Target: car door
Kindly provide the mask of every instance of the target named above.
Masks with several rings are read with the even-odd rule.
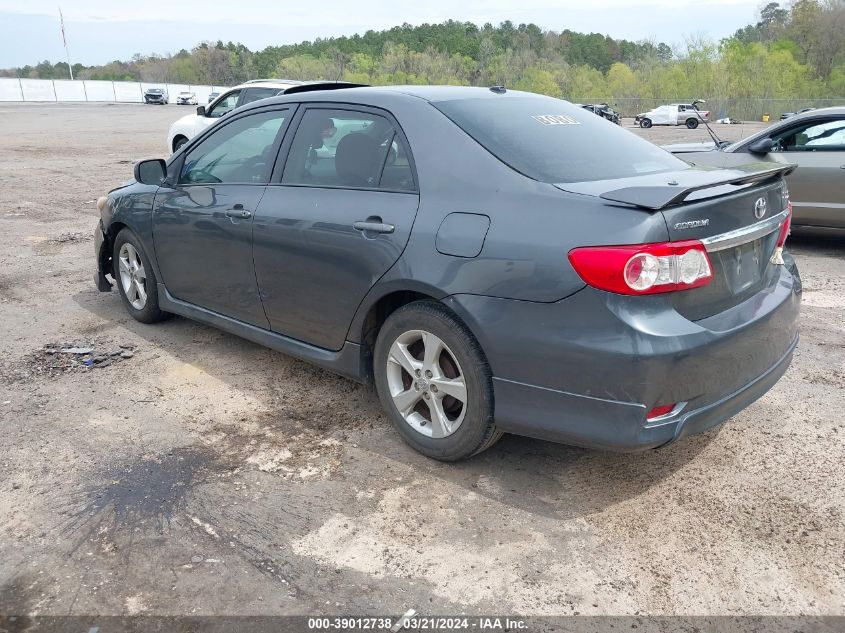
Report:
[[[255,217],[253,250],[256,278],[272,330],[329,350],[341,349],[353,317],[365,294],[398,259],[408,240],[419,202],[412,160],[407,143],[394,119],[384,111],[360,107],[315,105],[301,111],[295,135],[289,134],[281,155],[286,157],[283,170],[281,157]]]
[[[798,168],[787,178],[796,225],[845,227],[845,116],[817,118],[806,120],[772,134],[772,148],[765,158],[773,162],[798,164]]]
[[[170,294],[178,299],[251,324],[268,327],[258,292],[252,258],[252,237],[253,215],[259,204],[270,176],[289,114],[289,108],[268,108],[235,116],[211,131],[190,147],[180,161],[175,184],[164,184],[156,195],[153,214],[154,245],[163,280]]]
[[[677,110],[675,107],[663,105],[655,109],[651,118],[653,124],[675,124],[677,121]]]
[[[205,109],[205,116],[197,116],[194,135],[198,135],[216,121],[236,108],[239,104],[242,90],[236,89],[226,93]]]

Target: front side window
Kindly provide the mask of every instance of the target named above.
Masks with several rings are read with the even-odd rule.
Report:
[[[281,92],[281,90],[277,88],[248,88],[243,91],[243,95],[240,104],[241,106],[258,100],[275,96]]]
[[[231,111],[237,106],[238,99],[240,95],[240,89],[226,94],[223,98],[210,109],[206,115],[210,118],[219,118]]]
[[[515,170],[535,180],[551,183],[577,182],[624,178],[657,173],[690,169],[690,165],[651,143],[570,103],[549,97],[516,95],[500,97],[487,97],[437,102],[432,104],[494,156]]]
[[[784,131],[772,136],[772,151],[790,152],[809,151],[845,151],[845,119],[839,120],[817,121]]]
[[[283,184],[413,191],[415,187],[408,153],[391,122],[383,116],[364,112],[324,109],[309,109],[303,117],[292,143],[282,178]]]
[[[186,158],[180,174],[180,184],[265,183],[269,180],[277,149],[276,143],[288,114],[286,110],[257,113],[240,118],[217,129],[190,151]]]

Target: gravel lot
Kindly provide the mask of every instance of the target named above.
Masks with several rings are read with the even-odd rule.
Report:
[[[403,445],[368,389],[272,351],[179,317],[152,327],[129,318],[116,293],[100,294],[93,287],[92,231],[97,219],[94,199],[130,176],[134,160],[164,154],[167,125],[191,109],[174,106],[2,104],[0,108],[0,471],[0,613],[79,614],[225,614],[402,613],[410,607],[422,613],[615,614],[845,614],[845,240],[791,239],[805,284],[801,342],[790,371],[770,393],[724,426],[666,449],[639,454],[611,454],[510,437],[474,460],[450,466],[427,460]],[[89,344],[107,360],[92,368],[65,362],[44,348],[65,343]],[[656,128],[635,131],[657,142],[707,139],[704,129]],[[728,139],[748,135],[762,124],[714,127]]]

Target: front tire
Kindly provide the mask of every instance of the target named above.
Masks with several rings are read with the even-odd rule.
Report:
[[[651,128],[652,126],[652,121],[649,119],[641,119],[640,123],[640,127],[643,128]]]
[[[177,152],[181,147],[187,143],[188,139],[183,136],[177,136],[173,143],[173,153]]]
[[[379,332],[374,352],[374,377],[379,398],[391,421],[405,441],[422,454],[441,461],[457,461],[481,452],[494,444],[503,434],[496,429],[493,418],[494,404],[491,371],[481,348],[468,328],[443,306],[432,301],[419,301],[402,307],[389,316]]]
[[[154,271],[139,239],[130,229],[124,228],[118,234],[114,242],[113,257],[113,276],[126,309],[132,317],[141,322],[150,324],[165,320],[169,315],[158,308],[157,283]]]
[[[686,120],[686,127],[689,129],[696,129],[698,126],[698,120],[691,118]]]

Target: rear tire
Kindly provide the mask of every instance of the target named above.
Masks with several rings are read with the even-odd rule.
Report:
[[[698,120],[691,118],[686,120],[686,127],[689,129],[696,129],[698,126]]]
[[[112,273],[125,307],[131,316],[140,322],[149,324],[159,322],[171,316],[159,308],[156,277],[149,260],[139,239],[130,229],[124,228],[118,234],[114,242],[113,257],[113,269]]]
[[[418,452],[440,461],[455,461],[467,458],[492,446],[503,434],[495,428],[492,374],[482,349],[468,328],[445,307],[433,301],[420,301],[403,306],[390,315],[380,330],[375,347],[373,372],[379,398],[391,421],[405,441]]]
[[[640,127],[643,128],[651,128],[652,126],[652,121],[649,119],[642,119],[640,122]]]

